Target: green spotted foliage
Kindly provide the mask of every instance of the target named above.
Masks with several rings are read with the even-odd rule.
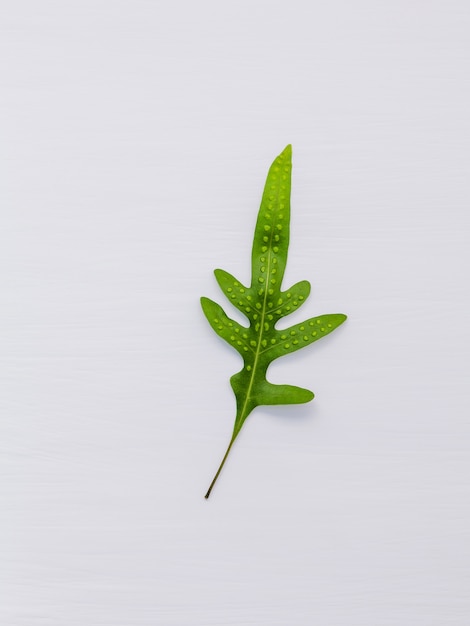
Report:
[[[276,329],[276,322],[300,308],[309,296],[310,282],[302,281],[283,291],[281,285],[287,260],[289,242],[292,153],[290,144],[275,160],[269,170],[257,219],[252,250],[252,273],[251,284],[247,286],[224,270],[216,269],[214,273],[219,286],[232,304],[247,317],[250,325],[244,326],[229,317],[219,304],[205,297],[201,298],[201,305],[208,322],[217,334],[239,352],[243,360],[243,368],[230,379],[236,399],[237,410],[234,428],[230,444],[205,498],[208,498],[236,438],[249,414],[259,405],[296,404],[309,402],[315,395],[307,389],[289,385],[276,385],[267,381],[266,374],[270,363],[281,356],[294,352],[329,334],[345,321],[346,314],[329,314],[311,318],[282,330]]]

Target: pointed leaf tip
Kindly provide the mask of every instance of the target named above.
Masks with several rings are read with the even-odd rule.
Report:
[[[283,151],[280,156],[291,157],[292,155],[292,145],[290,144],[288,144]]]

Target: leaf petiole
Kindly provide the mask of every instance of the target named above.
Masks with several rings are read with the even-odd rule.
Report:
[[[222,469],[229,454],[233,444],[236,438],[238,433],[233,435],[225,454],[219,467],[213,479],[205,496],[205,499],[208,499],[213,488]]]

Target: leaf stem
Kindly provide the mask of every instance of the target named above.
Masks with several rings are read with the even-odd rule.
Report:
[[[232,446],[235,440],[237,435],[233,435],[225,454],[219,467],[213,479],[205,496],[205,499],[208,499],[213,488],[222,469],[228,456]]]

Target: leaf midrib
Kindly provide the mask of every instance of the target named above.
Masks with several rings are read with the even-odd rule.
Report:
[[[269,278],[271,270],[272,252],[272,243],[274,231],[274,218],[279,206],[279,198],[282,178],[279,175],[279,180],[275,194],[275,199],[272,205],[276,207],[271,213],[271,224],[270,237],[268,246],[267,263],[267,270],[266,275],[268,279],[264,282],[264,292],[262,310],[262,317],[260,323],[260,328],[252,371],[243,407],[240,416],[240,421],[242,425],[245,418],[245,413],[248,403],[255,378],[259,357],[265,350],[260,350],[264,331],[264,326],[266,314],[266,305],[269,286]],[[253,285],[255,278],[252,267],[252,289],[257,290]],[[281,289],[281,285],[279,283],[278,290],[280,294]]]

